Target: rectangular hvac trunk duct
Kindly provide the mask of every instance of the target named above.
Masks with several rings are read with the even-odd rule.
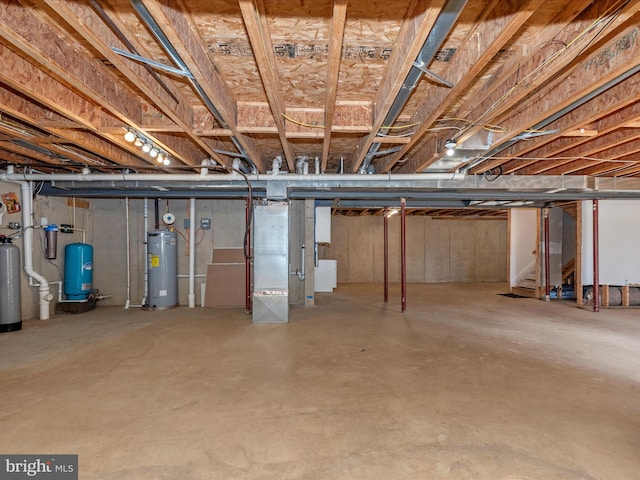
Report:
[[[288,239],[289,207],[287,203],[273,203],[268,205],[255,206],[253,222],[254,248],[253,246],[254,262],[253,323],[287,323],[289,307],[289,282]]]

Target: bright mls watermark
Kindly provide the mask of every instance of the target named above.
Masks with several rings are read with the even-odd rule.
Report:
[[[0,454],[0,480],[42,479],[51,480],[78,480],[78,455],[6,455]]]

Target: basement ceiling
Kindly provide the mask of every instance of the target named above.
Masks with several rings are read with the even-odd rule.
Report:
[[[230,169],[235,160],[244,171],[268,172],[275,158],[282,158],[281,171],[295,172],[298,160],[307,158],[312,174],[317,163],[322,173],[384,173],[461,172],[493,178],[509,175],[561,175],[634,177],[640,175],[640,0],[436,0],[428,1],[312,0],[41,0],[7,0],[0,2],[0,163],[43,173],[77,172],[88,167],[94,172],[189,173],[210,159]],[[160,156],[153,158],[123,137],[128,130],[150,144]],[[446,141],[456,145],[452,155],[447,155]],[[168,165],[156,162],[166,156]]]

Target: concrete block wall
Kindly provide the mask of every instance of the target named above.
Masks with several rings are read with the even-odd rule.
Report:
[[[196,305],[201,306],[200,285],[206,281],[207,266],[211,261],[213,248],[243,248],[245,221],[245,200],[196,200],[196,210],[191,220],[196,230],[196,247],[194,252],[188,252],[189,235],[184,222],[189,216],[189,199],[159,200],[160,222],[164,213],[171,212],[177,217],[173,227],[179,232],[177,236],[178,272],[178,304],[188,306],[188,295],[189,283],[188,279],[190,255],[195,255],[196,275],[195,287]],[[94,286],[103,293],[113,296],[100,302],[103,304],[124,305],[127,299],[126,284],[126,212],[124,199],[92,199],[94,250]],[[130,241],[129,246],[131,269],[131,304],[140,304],[144,291],[144,270],[146,261],[144,245],[144,199],[129,199],[130,219]],[[154,229],[155,215],[154,200],[148,200],[149,221],[149,231]],[[211,218],[211,230],[200,230],[200,222],[202,218]]]
[[[93,243],[93,214],[91,209],[69,206],[66,198],[36,196],[33,202],[33,220],[35,226],[40,227],[42,217],[48,218],[48,224],[73,224],[76,230],[71,234],[59,233],[57,237],[57,254],[56,259],[47,259],[44,254],[45,242],[44,231],[40,228],[35,228],[33,232],[33,246],[32,251],[33,267],[36,272],[42,275],[51,283],[50,290],[56,301],[63,280],[64,266],[64,252],[66,244],[81,242]],[[30,285],[28,276],[24,273],[24,252],[25,246],[19,231],[7,229],[8,222],[17,222],[23,225],[23,211],[12,214],[5,214],[0,229],[0,234],[14,237],[14,244],[20,248],[20,270],[21,296],[21,313],[23,319],[39,317],[38,287]],[[6,182],[0,182],[0,193],[7,193],[12,192],[17,194],[20,204],[24,204],[22,197],[20,185]],[[55,304],[55,300],[51,305],[50,312],[53,316]]]
[[[407,281],[419,283],[448,282],[499,282],[507,280],[507,220],[460,220],[434,219],[430,217],[409,216],[407,220]],[[363,217],[332,216],[332,244],[320,247],[320,258],[336,259],[338,267],[338,283],[383,282],[383,217]],[[389,218],[389,281],[400,282],[400,219],[396,216]]]

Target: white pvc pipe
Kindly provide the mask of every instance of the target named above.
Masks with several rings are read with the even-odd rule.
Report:
[[[126,238],[127,245],[126,246],[126,254],[127,276],[126,295],[127,295],[125,304],[124,309],[128,309],[130,307],[131,279],[130,256],[130,219],[129,202],[129,198],[125,197]]]
[[[195,240],[196,200],[193,196],[190,200],[190,218],[189,222],[190,227],[189,244],[189,285],[188,304],[189,308],[195,308]]]
[[[81,182],[102,181],[114,182],[137,181],[172,182],[176,181],[217,183],[224,182],[233,182],[244,183],[243,179],[237,174],[142,174],[54,174],[33,173],[29,174],[16,174],[4,173],[0,175],[0,180],[10,182],[18,182],[27,180],[40,181],[77,181]],[[253,174],[245,175],[249,181],[285,181],[293,183],[298,182],[308,184],[316,182],[320,184],[329,181],[339,181],[356,180],[364,183],[375,182],[401,181],[440,180],[457,180],[468,177],[465,173],[433,173],[411,174],[324,174],[313,176],[281,172],[277,175]]]
[[[23,217],[23,245],[24,269],[28,276],[37,282],[39,290],[39,316],[40,320],[49,320],[49,305],[54,296],[50,292],[49,283],[44,277],[33,269],[33,227],[32,218],[33,214],[32,209],[32,187],[30,183],[26,181],[17,181],[11,180],[12,182],[17,183],[21,186],[22,205]]]
[[[141,303],[142,306],[146,305],[149,292],[149,276],[148,253],[148,233],[149,205],[148,198],[144,198],[144,216],[143,214],[144,221],[144,276],[143,297]]]

